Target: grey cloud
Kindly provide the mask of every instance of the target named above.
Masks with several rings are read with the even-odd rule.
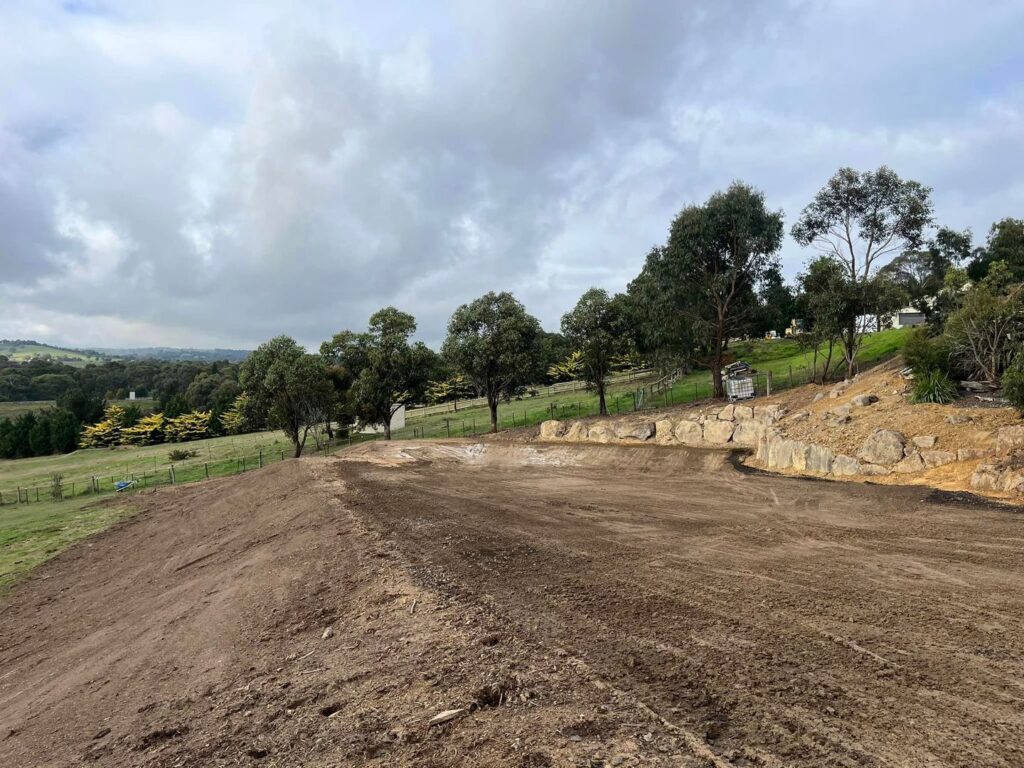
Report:
[[[378,8],[265,4],[252,12],[226,4],[105,5],[106,14],[47,18],[44,11],[0,10],[0,24],[38,40],[0,53],[0,84],[23,84],[0,99],[0,331],[35,310],[59,340],[74,342],[83,325],[125,335],[109,343],[157,343],[194,333],[193,344],[247,345],[285,331],[312,345],[343,327],[361,327],[374,309],[392,302],[417,315],[423,338],[437,344],[453,307],[489,289],[513,289],[550,328],[590,284],[621,291],[679,208],[740,177],[759,186],[793,218],[815,189],[840,165],[876,166],[884,162],[935,187],[940,213],[950,224],[983,230],[991,220],[1024,207],[1024,193],[1004,159],[1021,152],[1020,54],[1007,31],[1020,21],[1020,4],[994,4],[984,9],[860,3],[570,3],[458,3],[425,16],[418,6]],[[81,290],[82,265],[112,272],[111,290]],[[790,275],[800,268],[804,255],[790,242],[783,255]]]

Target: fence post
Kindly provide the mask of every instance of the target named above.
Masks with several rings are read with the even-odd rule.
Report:
[[[768,370],[766,377],[766,396],[771,397],[772,381],[772,370]]]
[[[793,384],[793,380],[792,365],[789,365],[789,387],[792,388]]]
[[[259,467],[262,468],[263,466],[263,458],[262,449],[260,449],[259,452]]]
[[[244,455],[241,459],[241,470],[242,472],[246,471],[245,468],[245,458]]]

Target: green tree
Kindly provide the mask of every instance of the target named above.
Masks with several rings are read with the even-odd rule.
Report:
[[[61,453],[69,453],[77,449],[80,429],[80,423],[72,412],[59,408],[52,413],[50,424],[51,434],[51,441],[54,451]]]
[[[1019,350],[1019,344],[1024,332],[1024,285],[1014,282],[1010,269],[1002,262],[994,262],[983,279],[964,293],[961,305],[947,320],[945,330],[953,358],[972,378],[995,382],[1000,378]]]
[[[935,299],[943,288],[946,274],[952,268],[968,257],[971,251],[971,234],[969,230],[959,232],[946,228],[940,228],[924,249],[905,251],[879,270],[879,276],[889,279],[903,291],[909,304],[924,314],[929,322],[934,311]]]
[[[607,379],[612,369],[612,361],[623,347],[621,302],[615,302],[604,289],[592,288],[584,293],[573,310],[563,316],[561,322],[562,332],[580,356],[580,367],[585,381],[594,387],[598,396],[600,415],[607,415],[606,396]]]
[[[411,343],[411,337],[416,329],[416,322],[412,315],[387,306],[370,317],[368,332],[359,334],[344,332],[337,335],[321,349],[352,374],[352,403],[355,415],[362,425],[383,425],[385,439],[391,440],[391,421],[401,407],[423,400],[431,371],[435,366],[432,352],[422,343]]]
[[[987,273],[992,264],[998,261],[1003,261],[1015,281],[1024,283],[1024,219],[1006,218],[993,224],[989,232],[985,246],[977,251],[974,258],[968,267],[969,277],[975,281],[982,279]]]
[[[441,352],[453,367],[467,376],[487,399],[491,418],[491,431],[496,433],[498,421],[497,412],[499,400],[502,396],[510,396],[515,387],[529,383],[528,379],[535,366],[536,340],[540,330],[539,322],[525,311],[523,305],[508,292],[496,293],[491,292],[467,304],[460,306],[453,315],[448,326],[448,334]]]
[[[857,317],[868,311],[869,285],[882,265],[897,254],[920,246],[924,230],[932,221],[931,189],[915,181],[902,179],[892,170],[884,166],[875,171],[860,173],[851,168],[841,168],[817,194],[791,229],[791,234],[799,244],[816,248],[843,267],[854,289],[853,295],[864,303],[844,327],[841,338],[848,376],[853,377],[857,351],[861,342],[864,328],[858,327]]]
[[[35,423],[29,433],[29,444],[32,456],[46,456],[50,455],[54,452],[51,435],[51,416],[50,412],[43,412],[36,419]]]
[[[721,371],[729,338],[748,322],[755,308],[754,289],[776,262],[775,255],[781,245],[783,229],[782,213],[767,210],[763,193],[743,183],[735,182],[725,191],[714,194],[703,205],[684,208],[672,223],[668,242],[659,265],[658,284],[678,283],[686,299],[680,308],[707,344],[716,397],[724,396],[724,389]]]
[[[294,445],[294,457],[300,457],[312,425],[322,423],[329,409],[332,392],[327,377],[326,364],[320,355],[307,354],[291,337],[279,336],[259,346],[244,362],[240,370],[240,382],[254,410],[273,427],[283,430]]]
[[[804,322],[806,333],[810,336],[813,346],[813,358],[812,370],[817,372],[819,351],[825,347],[820,379],[822,383],[829,377],[835,345],[839,342],[843,330],[856,315],[860,308],[856,288],[841,265],[837,261],[823,255],[809,263],[805,271],[798,276],[800,291],[797,303]]]

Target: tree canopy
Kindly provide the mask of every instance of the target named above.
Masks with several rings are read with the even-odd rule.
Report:
[[[535,366],[536,340],[540,331],[540,324],[511,293],[489,293],[458,308],[451,317],[442,353],[452,366],[472,381],[476,387],[487,399],[491,420],[491,430],[497,432],[497,411],[500,398],[510,396],[516,387],[529,383],[528,376]]]

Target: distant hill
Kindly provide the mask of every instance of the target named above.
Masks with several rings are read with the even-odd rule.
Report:
[[[170,361],[187,361],[206,362],[221,361],[240,362],[246,359],[250,354],[249,350],[215,348],[209,349],[160,347],[148,347],[144,348],[98,348],[96,352],[118,358],[147,359]]]
[[[37,358],[48,359],[74,366],[83,366],[89,363],[102,363],[118,356],[114,354],[105,354],[95,350],[79,350],[54,346],[31,340],[15,339],[17,340],[0,339],[0,354],[15,362],[24,363]]]

